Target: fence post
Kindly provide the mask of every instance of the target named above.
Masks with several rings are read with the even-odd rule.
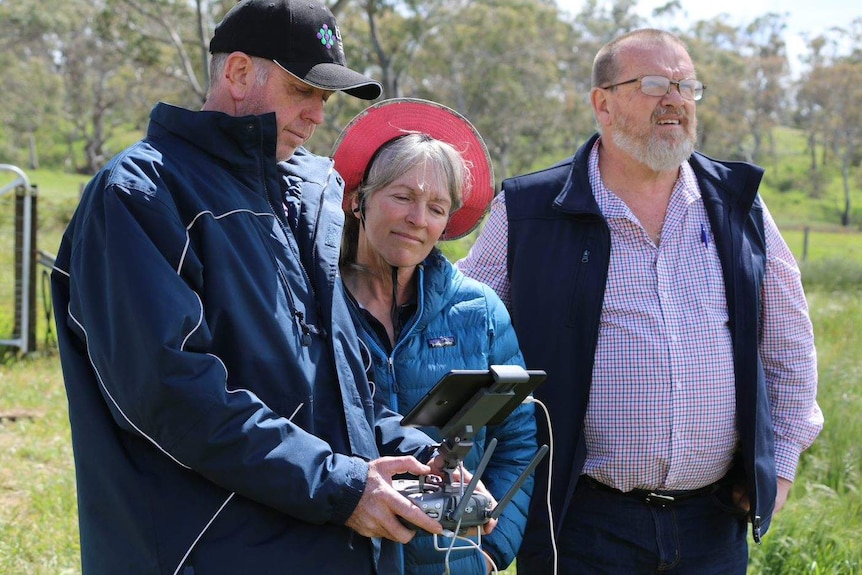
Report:
[[[35,283],[34,257],[35,249],[36,228],[34,216],[35,189],[23,171],[12,165],[0,164],[0,171],[11,171],[16,177],[12,182],[0,188],[0,196],[14,189],[15,195],[15,312],[12,339],[0,339],[0,346],[8,345],[17,346],[24,355],[35,347],[35,309],[34,305]]]
[[[802,260],[803,262],[807,261],[808,255],[809,241],[809,237],[810,229],[807,225],[804,229],[803,242]]]
[[[15,235],[16,302],[14,330],[22,341],[21,350],[25,353],[36,349],[36,305],[36,275],[35,271],[37,204],[36,186],[31,184],[29,190],[23,184],[16,188]]]

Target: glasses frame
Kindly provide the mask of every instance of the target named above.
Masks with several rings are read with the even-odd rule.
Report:
[[[662,97],[670,93],[671,87],[675,85],[682,98],[691,101],[698,101],[702,99],[703,93],[707,86],[698,80],[691,78],[687,78],[677,81],[672,80],[664,76],[656,75],[645,75],[640,77],[616,83],[606,86],[600,86],[601,89],[612,89],[621,86],[638,82],[642,82],[646,78],[661,78],[669,82],[666,93],[659,95],[648,94],[643,91],[643,86],[639,87],[641,92],[648,96],[655,97]],[[681,90],[681,82],[695,82],[701,86],[693,88],[694,95],[691,99],[684,96]],[[700,93],[698,94],[698,89]]]

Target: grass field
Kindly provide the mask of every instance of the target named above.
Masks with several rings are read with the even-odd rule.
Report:
[[[858,441],[862,431],[862,334],[862,235],[821,225],[811,227],[803,272],[817,338],[820,377],[819,400],[828,424],[813,448],[804,454],[789,504],[776,519],[762,546],[752,548],[750,575],[847,574],[862,573],[862,500],[859,465],[862,456]],[[0,574],[51,575],[80,573],[74,476],[64,388],[46,314],[50,311],[43,296],[39,279],[37,327],[39,351],[23,359],[8,356],[0,365]],[[39,248],[54,253],[85,178],[44,172],[30,176],[40,189]],[[12,280],[7,271],[11,263],[7,198],[0,198],[0,267],[4,285]],[[803,227],[794,222],[782,232],[800,261],[805,247]],[[12,304],[0,286],[0,329],[10,321]],[[473,238],[442,246],[454,260],[465,254]],[[782,225],[781,212],[776,210],[776,220]]]
[[[859,464],[862,454],[858,439],[862,433],[862,337],[858,328],[862,323],[862,296],[858,293],[813,291],[809,294],[818,345],[820,373],[819,401],[828,421],[816,444],[804,455],[790,501],[775,521],[762,546],[752,548],[750,573],[782,575],[808,574],[837,575],[862,573],[862,499]],[[74,476],[64,391],[56,354],[45,350],[27,358],[0,366],[0,574],[48,575],[79,573],[79,565]]]

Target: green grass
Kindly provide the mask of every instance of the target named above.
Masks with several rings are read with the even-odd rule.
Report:
[[[826,427],[812,448],[804,454],[790,500],[776,519],[761,546],[752,546],[750,575],[822,574],[852,574],[862,572],[862,499],[859,464],[862,454],[858,440],[862,432],[862,337],[858,328],[862,323],[862,296],[859,291],[833,292],[818,289],[809,294],[817,341],[820,378],[818,398],[826,417]],[[48,575],[80,572],[76,516],[74,475],[67,417],[67,406],[57,356],[52,352],[41,352],[30,357],[0,365],[0,573]]]
[[[862,494],[860,490],[860,464],[862,453],[859,442],[862,431],[862,342],[858,329],[862,322],[862,299],[858,288],[850,292],[815,291],[809,295],[817,342],[819,370],[818,400],[825,415],[826,424],[821,435],[809,451],[804,454],[788,504],[776,518],[762,545],[752,549],[750,573],[767,575],[804,574],[852,575],[862,572]]]
[[[862,262],[862,236],[858,232],[835,229],[809,228],[807,232],[803,229],[784,227],[782,231],[782,235],[799,262],[815,262],[829,259]]]
[[[0,573],[44,575],[80,572],[74,476],[66,400],[57,357],[54,353],[44,353],[9,363],[0,367]]]

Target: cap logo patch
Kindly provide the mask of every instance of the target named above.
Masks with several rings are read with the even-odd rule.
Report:
[[[334,41],[334,35],[332,30],[330,30],[327,24],[323,24],[317,34],[317,37],[320,41],[322,45],[329,49],[333,47]]]

